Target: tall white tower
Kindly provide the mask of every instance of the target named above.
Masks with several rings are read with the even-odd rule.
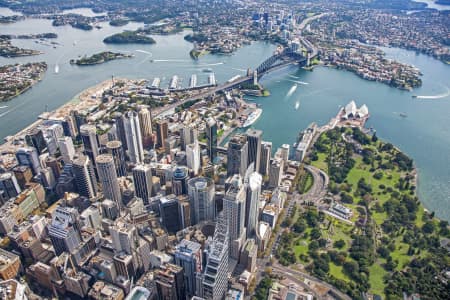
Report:
[[[143,162],[144,158],[143,146],[141,130],[139,119],[139,117],[137,113],[133,111],[128,111],[124,120],[124,126],[127,144],[129,158],[132,163],[139,163]]]
[[[200,147],[198,141],[199,140],[195,140],[193,144],[188,144],[186,147],[187,167],[193,170],[195,175],[198,175],[200,168]]]

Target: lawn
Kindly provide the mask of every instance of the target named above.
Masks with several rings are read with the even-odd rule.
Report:
[[[369,282],[371,287],[370,292],[380,295],[384,295],[384,290],[385,286],[383,278],[387,273],[383,268],[381,265],[383,263],[382,260],[377,260],[373,265],[369,267],[370,274],[369,278]]]
[[[329,265],[330,268],[329,273],[329,274],[338,279],[342,280],[346,282],[350,282],[350,280],[343,272],[343,268],[342,266],[338,266],[331,262]]]
[[[328,166],[326,161],[327,155],[328,154],[324,153],[319,152],[317,153],[318,157],[318,160],[316,161],[311,161],[311,165],[322,170],[326,172],[328,171]]]
[[[303,193],[307,193],[311,188],[313,185],[314,181],[313,177],[311,173],[307,172],[306,177],[306,181],[304,186]]]

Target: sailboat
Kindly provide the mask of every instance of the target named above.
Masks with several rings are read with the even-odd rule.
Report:
[[[58,74],[59,72],[59,66],[60,65],[56,64],[54,70],[55,74]]]

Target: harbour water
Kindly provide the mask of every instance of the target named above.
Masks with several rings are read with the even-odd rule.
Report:
[[[264,131],[264,139],[272,141],[275,148],[284,143],[293,143],[299,131],[305,129],[312,121],[323,124],[336,114],[339,107],[354,99],[358,105],[367,104],[371,115],[368,125],[377,130],[378,136],[398,146],[414,159],[419,169],[419,196],[427,209],[435,211],[437,216],[450,220],[450,132],[450,97],[447,92],[450,85],[450,66],[426,56],[399,49],[385,49],[389,57],[415,65],[424,73],[423,86],[413,92],[401,91],[379,83],[366,81],[349,72],[320,67],[311,72],[291,67],[270,74],[263,78],[262,84],[272,92],[270,97],[250,99],[260,104],[263,111],[262,116],[251,126]],[[182,86],[188,86],[191,74],[197,74],[198,84],[206,83],[209,75],[201,70],[211,68],[218,82],[222,83],[235,75],[245,73],[247,67],[253,68],[273,53],[274,45],[258,42],[240,49],[233,55],[206,55],[195,61],[190,59],[189,52],[193,45],[183,40],[185,33],[168,36],[155,36],[156,45],[107,45],[102,43],[103,38],[126,29],[135,29],[143,24],[131,23],[123,27],[112,27],[105,23],[99,24],[103,27],[89,32],[68,27],[52,27],[49,20],[28,19],[14,24],[0,25],[0,33],[5,34],[57,32],[60,46],[54,47],[37,44],[30,40],[13,40],[14,45],[44,51],[43,55],[10,59],[0,57],[0,65],[18,62],[46,61],[50,67],[43,80],[27,92],[7,103],[7,108],[0,109],[0,139],[14,133],[34,121],[46,106],[51,110],[63,104],[85,89],[111,77],[145,78],[151,82],[155,76],[161,78],[161,86],[167,86],[172,76],[176,75],[180,78]],[[113,61],[100,65],[82,67],[68,64],[70,59],[107,50],[134,54],[133,58]],[[413,99],[412,94],[430,96],[437,95],[444,96],[437,99]],[[59,72],[54,74],[55,65],[59,65]]]

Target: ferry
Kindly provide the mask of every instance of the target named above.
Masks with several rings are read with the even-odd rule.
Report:
[[[256,122],[261,115],[262,111],[262,109],[258,108],[256,110],[249,114],[248,118],[246,120],[241,127],[243,128],[251,126],[252,124]]]

